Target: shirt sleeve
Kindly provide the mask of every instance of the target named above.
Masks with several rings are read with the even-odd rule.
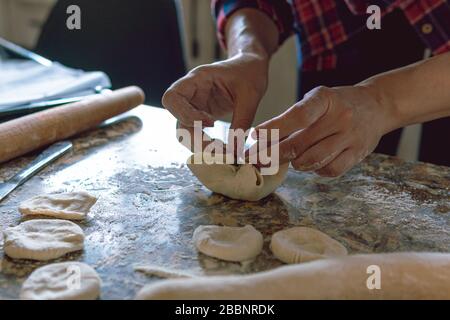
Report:
[[[286,0],[212,0],[212,5],[213,15],[215,16],[216,20],[219,41],[223,48],[226,48],[226,44],[225,29],[228,18],[239,9],[248,8],[252,8],[257,9],[266,14],[273,20],[277,27],[279,32],[279,44],[281,44],[293,33],[293,15],[291,6],[287,2]]]

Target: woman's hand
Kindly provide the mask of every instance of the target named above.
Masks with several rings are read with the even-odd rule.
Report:
[[[255,131],[263,129],[279,129],[280,142],[279,149],[280,163],[291,162],[295,169],[303,171],[314,171],[320,175],[334,177],[342,175],[353,166],[361,161],[374,150],[382,136],[392,128],[392,117],[369,86],[358,85],[354,86],[332,88],[320,87],[314,89],[305,95],[304,99],[297,103],[281,115],[258,126]]]

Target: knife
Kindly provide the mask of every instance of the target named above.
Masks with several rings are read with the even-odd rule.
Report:
[[[70,141],[62,141],[54,144],[45,150],[33,161],[25,168],[19,172],[13,177],[7,181],[0,184],[0,202],[4,200],[10,193],[23,184],[33,176],[54,161],[62,156],[70,150],[73,146]]]

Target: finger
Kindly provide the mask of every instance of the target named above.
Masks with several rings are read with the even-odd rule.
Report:
[[[219,117],[224,115],[216,111],[222,109],[222,104],[213,103],[211,106],[212,101],[224,95],[223,92],[218,92],[218,88],[213,79],[210,72],[206,71],[209,68],[204,68],[204,66],[200,66],[193,70],[180,81],[175,82],[173,87],[177,92],[186,97],[187,100],[197,109],[206,113],[213,118]]]
[[[174,82],[171,86],[170,89],[182,95],[188,100],[192,100],[197,90],[197,85],[198,81],[192,73],[188,73],[188,74]]]
[[[328,177],[338,177],[344,174],[354,166],[358,162],[355,154],[355,150],[351,148],[344,151],[330,163],[322,168],[316,171],[315,172],[321,176]]]
[[[261,141],[257,141],[257,142],[253,144],[245,151],[244,155],[246,163],[250,163],[259,168],[271,166],[278,163],[278,158],[274,157],[273,160],[271,153],[272,149],[268,145],[264,144],[263,145]]]
[[[212,113],[208,105],[213,91],[214,85],[213,87],[212,80],[208,78],[209,79],[202,79],[201,82],[193,82],[197,84],[196,89],[191,99],[189,99],[190,103],[195,106],[198,110],[203,111],[211,115],[212,115]]]
[[[257,157],[252,159],[259,159],[256,161],[259,161],[260,154],[264,152],[267,156],[271,157],[271,147],[275,147],[288,138],[289,137],[287,137],[280,139],[270,140],[265,138],[256,140],[257,141],[253,143],[251,147],[247,149],[245,155],[247,159],[251,157]],[[255,163],[256,166],[263,166],[263,164],[261,163]],[[250,135],[253,137],[253,134]]]
[[[214,126],[214,119],[210,115],[203,111],[199,110],[194,106],[182,95],[177,92],[172,90],[169,90],[164,94],[162,102],[165,108],[171,112],[183,125],[193,127],[194,125],[194,121],[201,121],[203,126]]]
[[[269,129],[279,129],[279,137],[282,138],[286,137],[299,130],[306,128],[315,122],[327,112],[330,103],[328,97],[329,97],[328,93],[321,93],[331,89],[323,89],[319,88],[314,90],[304,97],[305,98],[280,115],[256,127],[256,137],[261,129],[271,130]]]
[[[339,132],[340,126],[332,117],[326,117],[321,120],[316,122],[311,126],[306,129],[296,132],[279,143],[279,161],[281,164],[290,162],[302,156],[305,151],[322,140]]]
[[[234,108],[234,103],[231,94],[226,90],[219,87],[219,86],[215,84],[212,86],[212,90],[208,102],[208,112],[216,118],[221,117],[232,112]]]
[[[324,167],[330,163],[346,149],[349,143],[347,138],[342,134],[334,134],[320,141],[316,144],[312,146],[308,149],[298,158],[292,161],[292,165],[296,170],[305,171],[315,171]]]
[[[221,141],[217,139],[213,139],[207,134],[199,127],[196,128],[184,125],[178,121],[177,124],[177,137],[179,142],[193,153],[202,152],[206,149],[209,149],[213,146],[209,147],[212,143],[216,147],[215,151],[219,152],[224,154],[226,149],[225,144]]]
[[[193,121],[203,121],[205,126],[210,126],[213,118],[206,110],[205,108],[200,107],[202,103],[195,104],[192,101],[199,92],[197,83],[200,82],[204,83],[205,79],[199,79],[190,73],[173,83],[164,95],[162,100],[163,106],[167,109],[179,120],[188,126],[193,126]],[[206,104],[206,100],[205,102],[202,104]]]
[[[254,153],[258,153],[256,156],[258,160],[262,157],[272,156],[281,164],[288,163],[301,157],[304,152],[322,140],[337,134],[339,130],[339,126],[335,122],[330,119],[325,118],[323,121],[319,121],[315,123],[310,127],[304,130],[299,131],[286,138],[280,139],[280,141],[271,141],[263,139],[257,140],[257,147],[251,148],[249,151],[248,157],[255,157]],[[277,152],[275,148],[279,148]],[[257,165],[261,165],[259,162]]]

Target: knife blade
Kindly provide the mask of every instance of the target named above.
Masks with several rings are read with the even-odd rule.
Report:
[[[62,156],[70,150],[73,146],[70,141],[61,141],[63,142],[58,142],[52,145],[41,153],[40,155],[27,166],[6,182],[0,184],[0,202],[4,200],[10,193],[23,184],[33,176],[54,161]]]

